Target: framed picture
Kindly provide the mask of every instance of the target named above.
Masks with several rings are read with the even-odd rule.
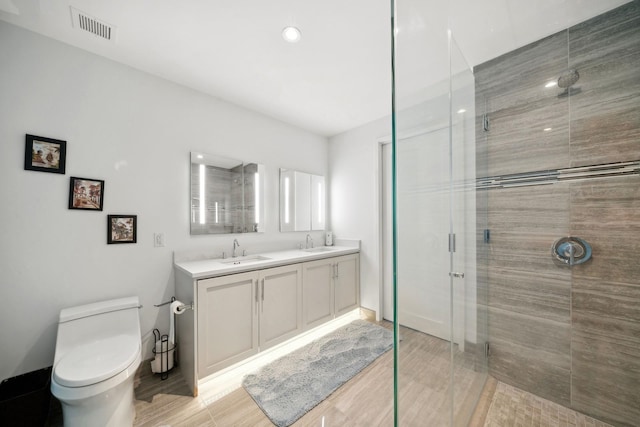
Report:
[[[107,244],[131,243],[136,243],[137,215],[108,215]]]
[[[94,210],[99,211],[103,211],[104,191],[104,181],[100,180],[75,177],[70,177],[69,204],[69,209]]]
[[[31,135],[27,134],[25,148],[25,162],[24,166],[25,170],[29,170],[54,173],[65,174],[66,146],[66,141],[59,140]]]

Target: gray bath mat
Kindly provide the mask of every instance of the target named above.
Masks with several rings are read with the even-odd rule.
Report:
[[[247,375],[243,380],[243,386],[272,422],[279,427],[289,426],[311,409],[321,402],[343,384],[362,370],[377,358],[393,346],[393,332],[363,320],[356,320],[265,366],[255,373]]]

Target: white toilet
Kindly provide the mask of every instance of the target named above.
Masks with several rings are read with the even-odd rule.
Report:
[[[130,297],[63,309],[60,313],[51,385],[51,393],[61,402],[65,427],[84,426],[132,426],[135,417],[134,398],[134,377],[141,360],[141,336],[138,310],[140,306],[138,297]]]

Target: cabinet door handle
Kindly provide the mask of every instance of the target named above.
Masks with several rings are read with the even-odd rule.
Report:
[[[258,281],[256,278],[255,283],[255,295],[256,309],[256,313],[257,315],[258,307],[259,290],[258,287]]]
[[[262,300],[264,303],[265,285],[265,280],[263,277],[262,282]]]

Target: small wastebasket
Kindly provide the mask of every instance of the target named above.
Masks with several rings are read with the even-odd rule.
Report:
[[[36,426],[40,427],[44,426],[47,421],[51,397],[50,390],[51,367],[49,367],[4,380],[0,385],[0,418],[3,426],[11,427],[16,426]]]

